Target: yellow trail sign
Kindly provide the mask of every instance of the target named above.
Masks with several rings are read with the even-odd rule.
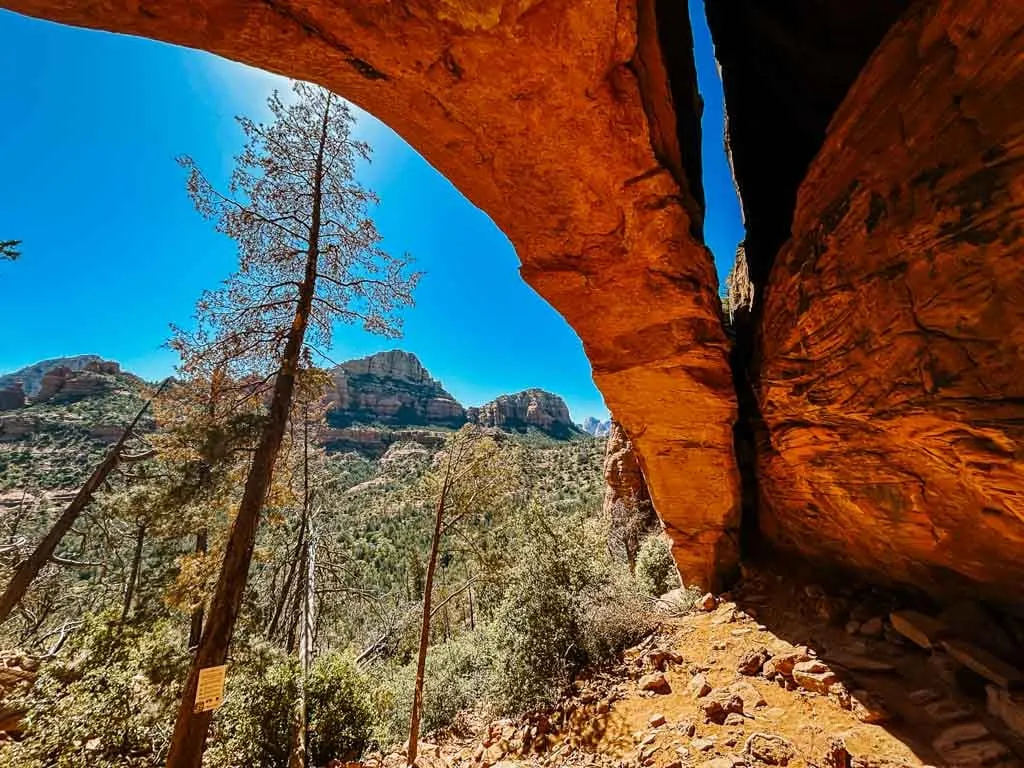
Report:
[[[227,665],[200,669],[193,712],[197,714],[206,711],[215,710],[223,704],[223,696]]]

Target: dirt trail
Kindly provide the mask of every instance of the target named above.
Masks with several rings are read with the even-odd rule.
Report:
[[[509,768],[520,765],[574,766],[578,765],[727,768],[785,765],[794,768],[886,768],[930,766],[1021,768],[1024,704],[1016,698],[1015,682],[1004,692],[940,649],[924,650],[894,629],[888,617],[899,606],[893,596],[872,592],[852,597],[831,596],[816,584],[800,584],[765,573],[754,573],[732,594],[708,602],[704,610],[664,621],[659,632],[627,652],[620,668],[575,684],[575,691],[550,711],[482,726],[470,737],[424,745],[418,764],[425,767],[460,766]],[[1016,732],[986,710],[986,683],[989,697],[1002,695],[1010,708],[1003,718],[1018,727]],[[364,765],[389,768],[403,764],[400,754],[368,760]]]

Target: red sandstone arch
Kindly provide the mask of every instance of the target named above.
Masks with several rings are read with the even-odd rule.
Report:
[[[566,318],[581,338],[606,402],[634,439],[659,513],[676,541],[675,557],[687,581],[710,587],[737,562],[738,480],[731,443],[735,406],[712,258],[699,239],[703,211],[688,187],[649,0],[636,4],[612,0],[437,0],[429,2],[382,0],[169,0],[5,0],[6,8],[61,22],[137,35],[205,50],[278,73],[319,83],[359,104],[396,130],[492,218],[515,244],[525,279]]]
[[[1024,612],[1024,247],[1024,3],[1001,0],[794,0],[707,0],[722,58],[739,185],[751,230],[752,273],[763,282],[744,347],[757,413],[743,416],[759,439],[747,479],[758,482],[762,538],[829,566],[837,564],[946,595],[967,590]],[[655,506],[676,542],[675,557],[687,582],[714,587],[736,565],[740,492],[732,431],[736,407],[711,258],[703,246],[691,47],[687,21],[654,0],[2,0],[0,5],[53,20],[135,34],[202,49],[332,88],[388,122],[495,220],[516,246],[525,279],[560,311],[581,336],[599,387],[636,446]]]

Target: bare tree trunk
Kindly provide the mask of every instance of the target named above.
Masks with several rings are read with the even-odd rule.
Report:
[[[136,539],[131,568],[128,581],[126,585],[121,621],[124,622],[128,618],[131,608],[133,599],[139,580],[146,529],[146,524],[142,522],[137,525]]]
[[[469,584],[468,591],[468,608],[470,627],[471,632],[475,630],[474,604],[473,601],[472,574],[467,563],[466,570],[467,580]]]
[[[192,649],[197,647],[200,641],[201,637],[204,618],[204,603],[200,602],[193,610],[191,616],[188,648]],[[197,532],[194,551],[197,555],[206,553],[208,544],[208,533],[205,528]]]
[[[228,650],[246,586],[261,512],[271,486],[274,468],[284,436],[292,403],[297,372],[316,288],[322,208],[322,172],[330,103],[329,99],[323,120],[315,171],[312,210],[304,278],[299,289],[298,302],[274,386],[269,417],[253,457],[237,515],[233,523],[206,624],[184,688],[167,760],[167,768],[200,768],[207,734],[212,717],[212,711],[193,712],[200,670],[226,663]]]
[[[455,445],[449,451],[444,478],[435,510],[435,522],[424,585],[423,612],[419,645],[413,702],[410,723],[410,730],[407,754],[407,765],[413,766],[417,756],[425,671],[425,664],[430,634],[432,589],[442,531],[447,494],[450,487],[453,456],[455,452]]]
[[[94,494],[106,481],[109,475],[117,466],[126,443],[140,420],[152,402],[152,398],[146,401],[91,475],[31,555],[17,567],[10,582],[0,600],[0,625],[8,618],[14,608],[23,598],[32,582],[54,554],[61,541],[91,501]],[[161,384],[154,397],[160,394],[171,379],[167,379]]]
[[[303,546],[300,566],[301,572],[299,587],[301,597],[300,608],[298,648],[300,675],[298,700],[296,710],[295,736],[289,762],[289,768],[306,768],[309,760],[308,743],[308,714],[307,685],[312,653],[313,615],[313,595],[315,571],[315,551],[312,539],[310,515],[311,497],[309,483],[308,446],[308,411],[304,416],[304,491],[303,514]]]

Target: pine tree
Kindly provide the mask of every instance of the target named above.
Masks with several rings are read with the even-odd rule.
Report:
[[[19,240],[0,240],[0,261],[4,260],[13,261],[20,257],[21,253],[18,247],[22,242]]]
[[[397,311],[412,304],[412,292],[419,275],[407,275],[408,259],[391,257],[380,246],[380,237],[366,210],[377,199],[354,180],[357,158],[368,158],[369,147],[351,137],[353,118],[344,101],[319,87],[296,83],[294,103],[285,104],[275,92],[268,103],[274,119],[268,126],[240,118],[247,141],[237,160],[227,195],[218,191],[189,157],[180,161],[189,172],[188,189],[199,212],[216,221],[218,230],[238,241],[241,268],[220,290],[206,293],[198,305],[196,331],[190,334],[178,331],[172,344],[183,353],[182,372],[218,367],[234,378],[247,380],[250,393],[267,392],[270,406],[252,458],[201,638],[184,689],[167,763],[170,768],[199,768],[212,712],[193,712],[200,670],[224,664],[247,582],[260,515],[270,491],[274,469],[285,433],[306,346],[328,345],[335,322],[360,323],[370,332],[396,337],[400,327]]]

